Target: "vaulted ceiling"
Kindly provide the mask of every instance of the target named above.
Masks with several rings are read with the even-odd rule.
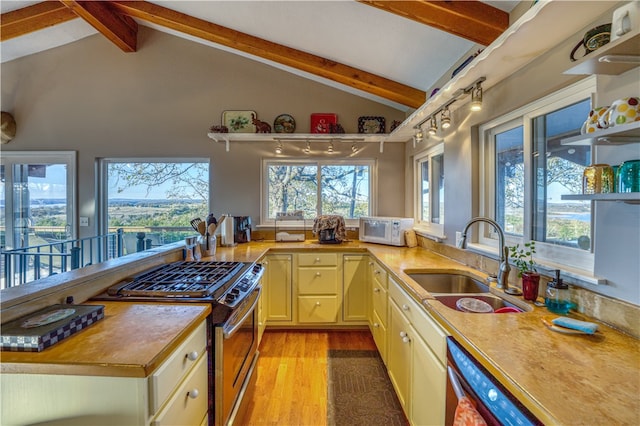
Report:
[[[428,90],[448,71],[472,52],[490,44],[509,26],[509,14],[518,1],[380,1],[376,0],[302,1],[91,1],[62,0],[41,2],[27,1],[2,1],[0,26],[1,60],[5,62],[59,46],[99,33],[125,54],[134,54],[139,49],[137,33],[139,24],[254,59],[312,79],[386,103],[399,109],[416,108],[425,102]]]

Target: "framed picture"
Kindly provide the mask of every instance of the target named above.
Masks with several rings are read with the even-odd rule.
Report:
[[[333,124],[335,125],[337,122],[337,114],[331,113],[312,113],[310,123],[311,121],[311,126],[310,133],[330,133],[330,125]]]
[[[256,127],[252,123],[254,118],[257,118],[255,111],[242,111],[230,110],[228,111],[223,111],[222,116],[222,124],[228,128],[229,133],[256,133]]]
[[[371,134],[378,134],[385,133],[386,124],[385,123],[385,118],[380,116],[363,116],[358,118],[358,133]]]

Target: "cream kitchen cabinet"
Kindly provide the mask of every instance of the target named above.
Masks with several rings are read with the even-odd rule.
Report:
[[[296,286],[298,323],[303,324],[324,323],[333,324],[339,321],[339,308],[342,297],[339,291],[341,287],[337,253],[299,253],[297,257],[297,273]]]
[[[154,426],[184,424],[207,424],[208,396],[208,382],[206,340],[206,325],[203,321],[168,358],[147,378],[36,374],[2,374],[0,378],[2,387],[2,413],[0,423],[6,425],[40,424],[45,425],[135,425]]]
[[[267,323],[291,323],[293,319],[292,310],[292,254],[268,254],[263,262],[265,268],[265,272],[263,280],[266,294],[264,309],[266,310]]]
[[[356,321],[365,322],[369,319],[369,314],[368,271],[369,256],[361,254],[345,254],[343,257],[343,302],[342,317],[344,322]]]
[[[407,294],[393,278],[389,277],[389,345],[387,365],[390,377],[399,399],[411,424],[418,425],[444,424],[445,416],[446,376],[446,333],[433,321],[422,307]]]
[[[388,306],[387,283],[387,274],[386,270],[382,268],[378,262],[371,258],[369,264],[369,307],[369,326],[379,352],[383,361],[387,364],[387,328]]]

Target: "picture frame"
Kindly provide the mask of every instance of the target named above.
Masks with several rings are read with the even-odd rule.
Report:
[[[256,128],[253,123],[253,119],[258,117],[255,111],[245,110],[227,110],[222,112],[222,124],[227,127],[229,133],[256,133]]]
[[[362,116],[358,118],[358,133],[365,134],[381,134],[385,133],[386,125],[386,121],[384,117],[380,116]]]
[[[311,113],[310,125],[311,125],[310,133],[314,134],[326,134],[330,133],[330,125],[334,124],[333,125],[337,124],[337,114],[333,113]]]

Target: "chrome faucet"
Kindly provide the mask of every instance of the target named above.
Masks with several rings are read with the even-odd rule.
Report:
[[[499,261],[500,263],[497,278],[497,287],[502,289],[507,293],[511,293],[508,282],[509,273],[511,268],[508,262],[508,247],[505,246],[505,240],[503,231],[498,223],[488,218],[482,217],[477,217],[470,220],[466,225],[462,233],[461,238],[458,244],[458,248],[465,249],[466,245],[466,235],[469,228],[476,222],[484,222],[493,226],[497,231],[499,238]]]

